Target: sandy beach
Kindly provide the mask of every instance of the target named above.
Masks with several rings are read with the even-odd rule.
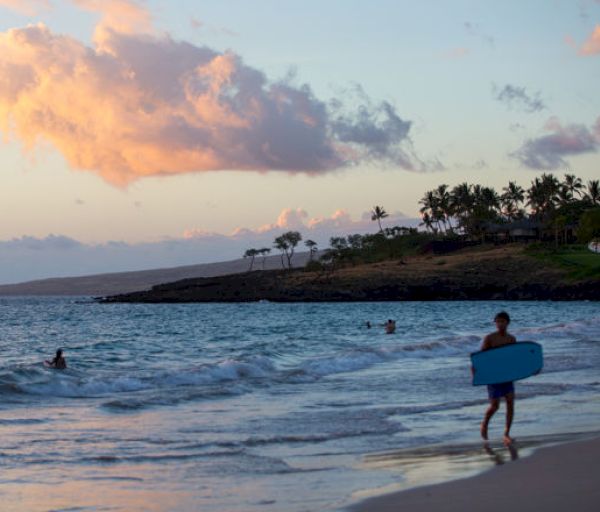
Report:
[[[529,457],[500,466],[477,476],[390,494],[368,499],[350,508],[351,512],[394,512],[398,511],[457,512],[484,510],[488,512],[501,511],[521,512],[539,510],[546,512],[563,512],[569,510],[580,512],[597,511],[600,505],[600,437],[541,449]]]

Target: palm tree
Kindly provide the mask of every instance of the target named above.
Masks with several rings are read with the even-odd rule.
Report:
[[[545,215],[549,212],[554,209],[558,200],[558,196],[560,189],[560,183],[554,175],[550,174],[542,174],[540,178],[535,178],[527,192],[528,200],[527,204],[532,208],[535,215]]]
[[[250,258],[250,266],[248,272],[252,271],[252,270],[256,255],[260,254],[258,253],[260,252],[256,249],[253,248],[246,250],[243,256],[245,258]]]
[[[467,228],[467,219],[472,210],[474,204],[474,200],[472,192],[472,186],[465,182],[464,182],[452,188],[450,195],[450,210],[453,216],[457,217],[459,225],[465,232]]]
[[[580,198],[582,194],[581,190],[585,187],[583,186],[582,180],[574,175],[570,174],[565,174],[564,176],[563,187],[569,191],[573,198],[577,194]]]
[[[522,187],[521,187],[513,181],[510,181],[507,187],[502,188],[503,193],[500,197],[503,213],[508,219],[513,220],[522,216],[524,212],[519,208],[519,204],[524,202],[525,197],[525,193]]]
[[[422,221],[419,225],[424,225],[427,231],[432,230],[430,231],[435,232],[435,227],[433,226],[433,222],[428,212],[424,212],[422,215]]]
[[[442,216],[440,212],[438,196],[436,191],[427,191],[423,197],[419,202],[423,206],[419,209],[422,216],[428,215],[429,220],[437,225],[437,231],[440,231],[440,222]]]
[[[587,184],[587,191],[585,195],[586,200],[590,202],[593,206],[594,205],[600,204],[600,180],[590,180]]]
[[[305,246],[309,248],[309,261],[312,261],[314,253],[317,251],[317,242],[314,241],[310,239],[309,239],[305,241]]]
[[[388,214],[383,207],[377,206],[375,206],[372,211],[371,214],[371,220],[373,221],[377,221],[379,226],[379,232],[383,232],[382,226],[381,224],[381,220],[389,216]]]
[[[570,188],[563,184],[560,188],[557,195],[557,199],[558,203],[562,206],[566,205],[572,202],[574,198],[573,194]]]
[[[445,184],[441,184],[443,185],[439,185],[435,191],[437,197],[438,215],[444,226],[445,232],[448,223],[451,232],[453,228],[450,220],[451,216],[451,196],[448,190],[448,186]]]
[[[481,190],[480,197],[481,205],[485,208],[490,212],[498,211],[500,207],[500,197],[494,189],[490,187],[482,187]]]

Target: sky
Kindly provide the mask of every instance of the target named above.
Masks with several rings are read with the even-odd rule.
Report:
[[[376,204],[392,212],[389,225],[414,225],[423,192],[442,183],[477,182],[500,189],[511,179],[525,186],[541,172],[574,173],[586,181],[600,176],[600,0],[445,1],[271,0],[0,0],[0,283],[45,277],[181,265],[235,258],[246,248],[267,245],[285,229],[297,229],[325,246],[330,235],[377,230],[366,214]]]

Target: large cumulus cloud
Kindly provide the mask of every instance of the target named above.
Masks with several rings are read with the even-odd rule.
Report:
[[[391,104],[373,102],[364,96],[350,108],[341,101],[329,103],[317,98],[309,86],[269,80],[263,72],[244,63],[240,56],[232,52],[223,53],[141,29],[150,23],[142,11],[128,10],[132,2],[121,0],[101,4],[111,6],[97,27],[92,47],[68,36],[54,33],[42,23],[0,33],[0,127],[8,137],[15,137],[31,150],[41,141],[48,142],[59,150],[73,168],[98,172],[108,182],[122,185],[144,176],[175,174],[195,171],[228,169],[319,173],[366,161],[374,160],[408,169],[421,170],[426,166],[415,156],[409,135],[411,123],[401,118]],[[100,9],[96,0],[75,0],[86,9]]]

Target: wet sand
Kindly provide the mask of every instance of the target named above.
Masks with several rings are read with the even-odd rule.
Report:
[[[566,511],[589,512],[600,510],[600,437],[592,440],[580,441],[540,449],[530,456],[495,468],[477,476],[430,486],[420,487],[364,500],[348,509],[353,512],[394,512],[398,511],[457,512],[472,510],[523,512],[537,510],[545,512],[562,512]]]

